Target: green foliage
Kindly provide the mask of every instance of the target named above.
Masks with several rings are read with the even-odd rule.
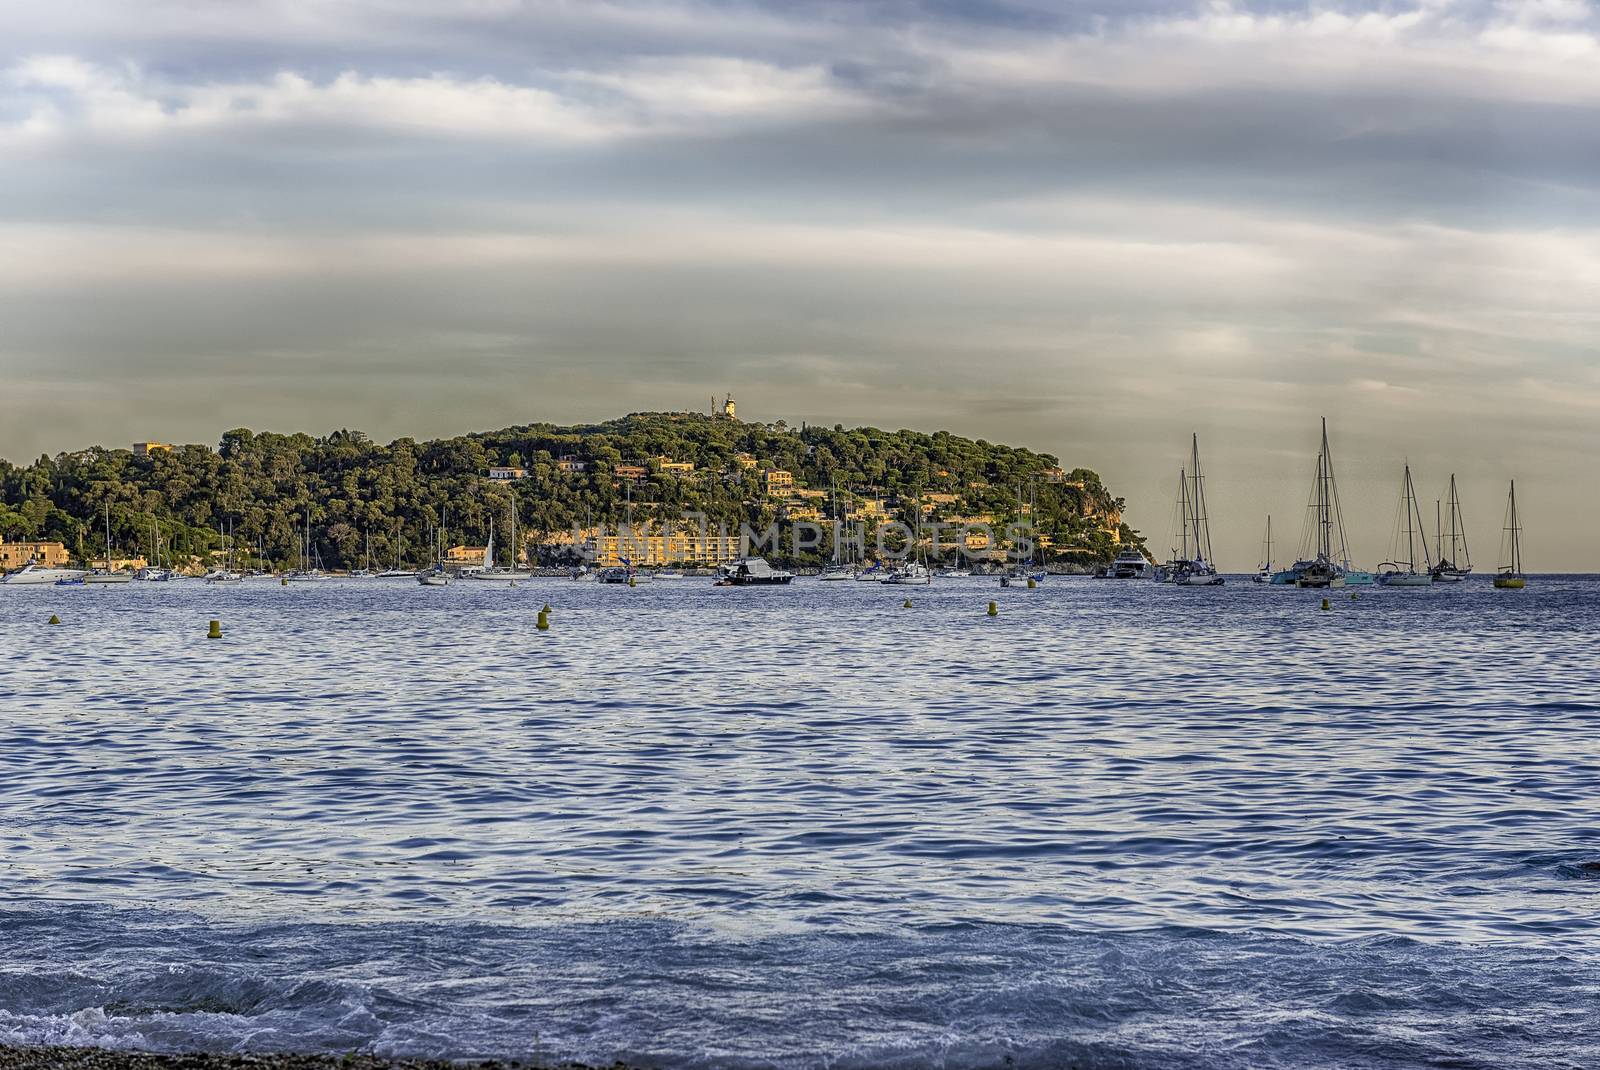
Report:
[[[20,466],[0,461],[0,535],[60,539],[76,552],[98,552],[107,505],[115,544],[126,551],[148,551],[157,534],[177,559],[203,558],[221,544],[220,530],[229,528],[248,561],[259,551],[275,567],[296,563],[307,513],[317,554],[332,569],[361,566],[369,538],[375,567],[422,565],[432,554],[430,528],[444,512],[447,541],[482,545],[492,517],[497,533],[506,532],[514,500],[520,529],[531,537],[629,520],[680,523],[684,513],[702,513],[711,527],[766,523],[783,515],[782,499],[766,497],[762,472],[775,467],[792,471],[796,486],[836,492],[841,507],[877,497],[909,524],[918,493],[956,494],[960,501],[940,505],[934,519],[990,513],[998,525],[1014,520],[1029,500],[1037,528],[1055,538],[1058,558],[1087,564],[1109,559],[1115,550],[1104,519],[1122,509],[1093,472],[1078,468],[1061,478],[1053,456],[948,434],[871,428],[789,428],[685,414],[643,413],[599,424],[567,427],[541,423],[421,443],[405,438],[380,446],[358,431],[341,430],[321,438],[237,429],[225,432],[216,450],[194,444],[147,456],[97,447]],[[529,478],[512,485],[487,481],[490,465],[525,466]],[[637,483],[614,478],[612,467],[622,462],[643,465],[649,475]],[[661,458],[694,463],[692,475],[661,471]],[[564,456],[587,462],[586,472],[563,472],[557,464]],[[743,469],[734,457],[741,453],[757,458],[758,468]]]

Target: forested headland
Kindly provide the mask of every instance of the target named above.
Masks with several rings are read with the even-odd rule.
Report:
[[[208,561],[228,530],[245,561],[278,568],[297,564],[307,513],[316,554],[329,569],[362,566],[370,543],[374,567],[421,566],[433,557],[429,532],[444,510],[449,541],[482,546],[492,519],[501,540],[515,508],[518,526],[536,553],[549,536],[627,521],[678,522],[689,512],[703,513],[711,527],[763,526],[816,509],[824,516],[881,502],[883,517],[910,524],[921,501],[926,519],[992,518],[997,525],[1025,517],[1049,539],[1048,561],[1090,565],[1110,559],[1120,543],[1140,541],[1121,519],[1122,505],[1088,469],[1063,470],[1049,454],[938,432],[753,423],[695,414],[641,413],[598,424],[569,426],[541,423],[424,442],[403,438],[381,445],[359,431],[341,430],[325,436],[231,430],[215,446],[179,445],[147,453],[98,446],[18,465],[0,459],[0,534],[9,539],[57,539],[82,559],[101,553],[106,512],[118,552],[147,554],[157,539],[179,563]],[[491,467],[521,469],[514,481],[489,479]]]

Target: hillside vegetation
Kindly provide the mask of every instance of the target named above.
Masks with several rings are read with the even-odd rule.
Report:
[[[431,555],[427,531],[445,509],[448,540],[482,546],[492,517],[503,540],[514,500],[520,529],[533,542],[580,527],[680,518],[693,510],[732,530],[831,511],[836,494],[841,511],[877,500],[888,517],[911,522],[919,495],[939,498],[928,519],[991,517],[999,525],[1017,518],[1022,498],[1037,530],[1052,537],[1051,559],[1089,565],[1114,555],[1117,542],[1138,538],[1121,523],[1121,505],[1086,468],[1062,471],[1052,456],[940,432],[770,425],[690,414],[643,413],[593,425],[534,424],[425,442],[405,438],[379,445],[360,432],[344,430],[323,437],[234,430],[223,435],[218,448],[190,444],[148,454],[96,447],[18,466],[0,460],[0,533],[9,538],[58,538],[80,556],[100,552],[104,511],[109,504],[113,541],[122,551],[146,552],[156,531],[179,560],[207,557],[219,544],[219,529],[231,527],[238,546],[276,566],[295,563],[307,511],[318,555],[330,569],[361,565],[369,535],[375,566],[386,567],[399,555],[406,566],[422,565]],[[522,467],[527,475],[513,483],[488,480],[490,466]],[[771,470],[791,473],[795,491],[768,489]],[[663,461],[694,468],[663,469]]]

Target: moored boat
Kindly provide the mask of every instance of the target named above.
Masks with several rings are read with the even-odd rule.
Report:
[[[892,585],[927,585],[932,583],[933,576],[930,570],[920,562],[914,561],[907,561],[892,570],[882,579],[882,583]]]
[[[1436,501],[1436,562],[1431,569],[1435,583],[1460,583],[1473,571],[1457,489],[1454,472],[1449,478],[1448,500],[1447,504],[1450,517],[1448,539],[1444,530],[1441,502]]]
[[[1096,578],[1117,579],[1147,579],[1150,575],[1150,564],[1142,551],[1131,548],[1120,552],[1109,565],[1096,571]]]
[[[1425,535],[1421,537],[1421,519],[1409,465],[1405,464],[1402,484],[1401,513],[1397,523],[1394,560],[1381,563],[1377,578],[1379,584],[1386,587],[1413,588],[1431,586],[1433,582],[1432,563],[1429,559]],[[1422,567],[1418,567],[1416,556],[1419,540],[1423,556]]]
[[[1503,538],[1502,557],[1505,563],[1500,566],[1493,582],[1495,587],[1501,589],[1523,589],[1527,585],[1523,566],[1520,543],[1521,528],[1517,508],[1514,479],[1512,479],[1508,498],[1507,515]]]
[[[793,573],[772,568],[764,558],[756,557],[738,558],[720,567],[714,586],[787,585],[793,580]]]

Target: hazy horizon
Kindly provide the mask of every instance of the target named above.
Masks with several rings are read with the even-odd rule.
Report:
[[[589,423],[643,410],[694,409],[731,390],[748,419],[942,430],[1035,449],[1098,471],[1154,547],[1162,548],[1191,431],[1200,433],[1217,554],[1226,570],[1253,569],[1269,512],[1282,558],[1298,545],[1319,430],[1328,417],[1355,560],[1370,567],[1388,554],[1403,465],[1409,459],[1427,521],[1455,471],[1479,571],[1493,570],[1508,479],[1516,477],[1531,571],[1589,571],[1600,508],[1588,463],[1600,445],[1595,287],[1600,277],[1595,121],[1600,110],[1600,14],[1580,0],[1426,0],[1420,3],[928,2],[361,2],[297,5],[80,2],[10,12],[0,73],[0,456],[24,464],[44,453],[152,439],[212,443],[228,428],[429,438],[532,422]]]

